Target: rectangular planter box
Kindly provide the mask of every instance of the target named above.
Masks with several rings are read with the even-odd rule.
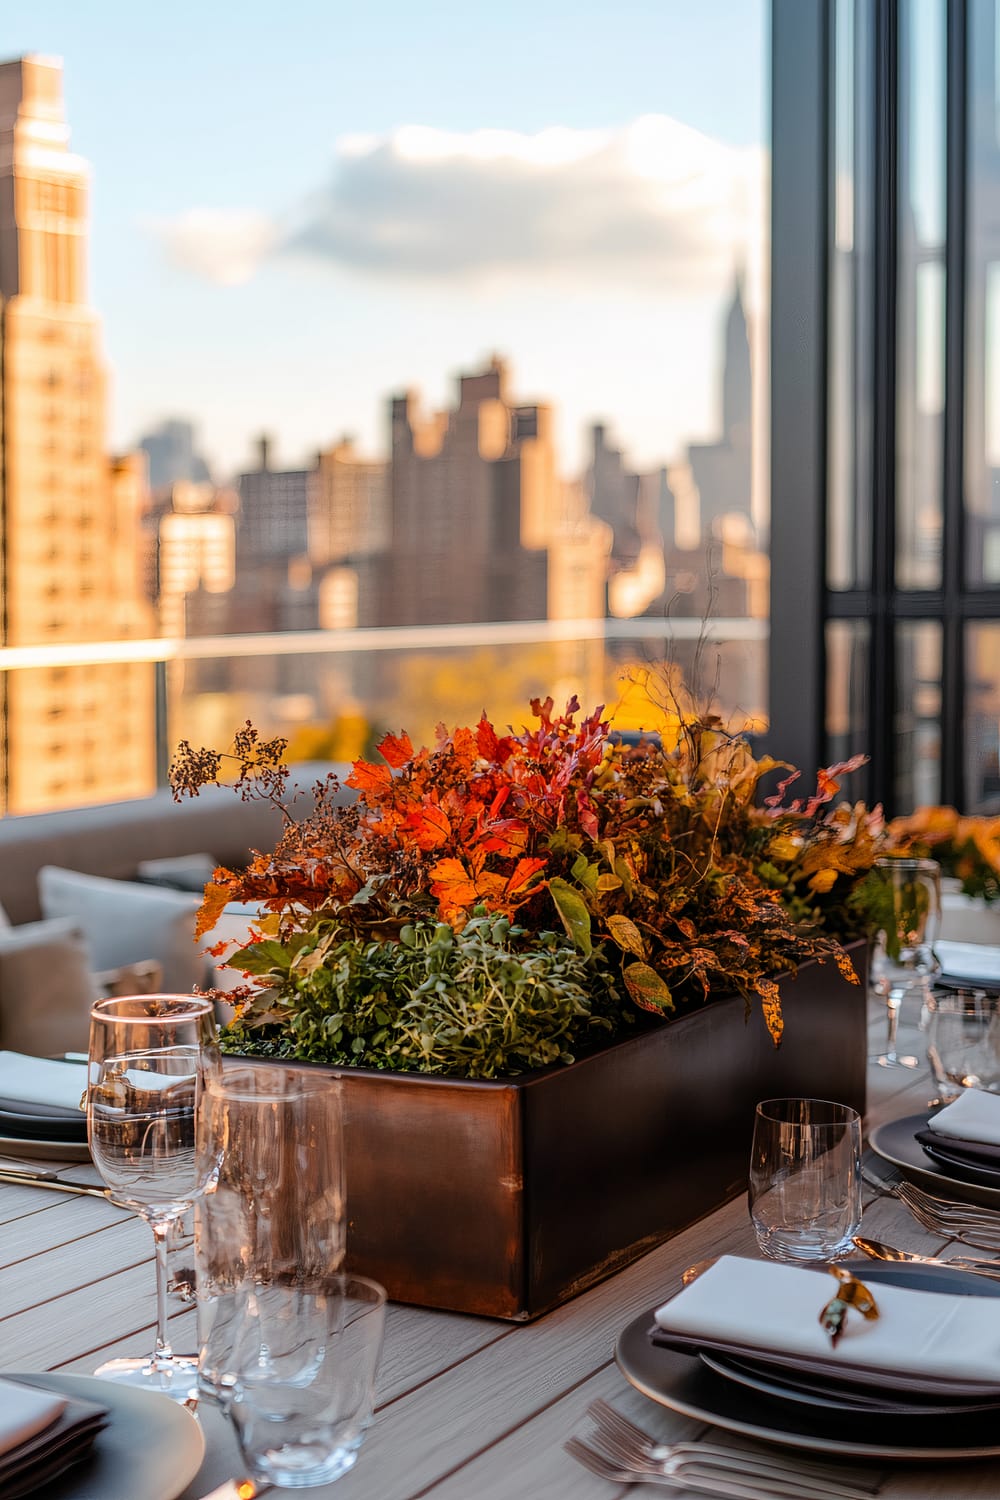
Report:
[[[864,1111],[867,1043],[866,949],[860,944],[850,950],[863,984],[848,985],[832,964],[809,964],[782,983],[785,1040],[774,1050],[757,1006],[747,1022],[742,998],[722,998],[677,1021],[657,1025],[577,1062],[504,1081],[480,1082],[352,1069],[330,1069],[343,1080],[349,1268],[380,1280],[393,1300],[514,1320],[532,1319],[609,1275],[745,1189],[755,1104],[765,1098],[788,1095],[832,1099]]]

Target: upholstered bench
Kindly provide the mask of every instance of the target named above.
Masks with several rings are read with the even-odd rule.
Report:
[[[144,799],[0,820],[0,1048],[37,1054],[86,1049],[89,1006],[97,995],[122,986],[147,989],[154,981],[168,991],[186,991],[213,981],[213,963],[193,937],[200,887],[215,863],[240,868],[255,850],[271,848],[281,831],[280,810],[259,800],[244,801],[230,788],[207,788],[196,798],[175,802],[167,790]],[[292,768],[292,785],[308,789],[333,769],[346,775],[348,767],[309,763]],[[304,796],[296,806],[310,805]]]

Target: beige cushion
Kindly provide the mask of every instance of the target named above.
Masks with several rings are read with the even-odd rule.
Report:
[[[200,904],[198,896],[126,881],[118,881],[47,865],[39,871],[39,897],[45,917],[73,917],[86,934],[94,968],[101,971],[151,959],[161,964],[164,991],[185,994],[208,979],[209,963],[194,940],[195,915]]]
[[[0,1045],[5,1049],[40,1056],[88,1050],[90,1009],[95,997],[86,942],[79,923],[67,917],[11,927],[0,932]]]

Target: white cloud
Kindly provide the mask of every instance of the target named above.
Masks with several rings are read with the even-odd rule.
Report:
[[[154,221],[148,226],[161,240],[171,261],[181,268],[221,285],[237,285],[250,281],[261,262],[278,244],[281,235],[277,225],[264,216],[251,212],[216,209],[191,209],[169,221]]]
[[[614,130],[578,130],[556,127],[533,134],[494,130],[453,133],[408,124],[384,136],[348,136],[337,142],[332,178],[282,224],[254,214],[195,209],[157,228],[174,263],[223,283],[245,282],[262,259],[292,254],[364,275],[473,280],[568,279],[593,286],[603,278],[638,280],[645,286],[700,285],[714,280],[738,258],[746,259],[761,230],[762,152],[721,144],[666,116],[650,114]]]

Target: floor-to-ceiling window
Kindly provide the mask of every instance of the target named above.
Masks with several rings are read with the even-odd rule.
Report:
[[[791,319],[814,353],[799,366],[809,383],[806,393],[783,390],[776,362],[773,426],[773,591],[776,599],[794,577],[796,553],[788,538],[806,536],[799,553],[812,563],[801,635],[772,630],[772,682],[820,672],[822,689],[797,706],[793,690],[773,697],[773,735],[779,748],[784,729],[796,737],[799,754],[832,761],[863,750],[871,759],[857,786],[895,811],[942,799],[970,809],[1000,807],[1000,162],[997,0],[775,0],[774,131],[792,126],[796,108],[816,137],[812,162],[789,157],[794,179],[778,185],[775,139],[774,348],[785,346]],[[809,234],[817,243],[815,296],[779,296],[782,259],[795,256]],[[813,48],[819,85],[812,108],[801,97],[777,38],[784,27],[797,28],[799,50]],[[780,451],[798,440],[788,421],[796,401],[813,403],[816,438],[793,472]],[[797,197],[807,210],[805,226],[777,210]],[[808,168],[817,168],[824,188],[806,199]]]

